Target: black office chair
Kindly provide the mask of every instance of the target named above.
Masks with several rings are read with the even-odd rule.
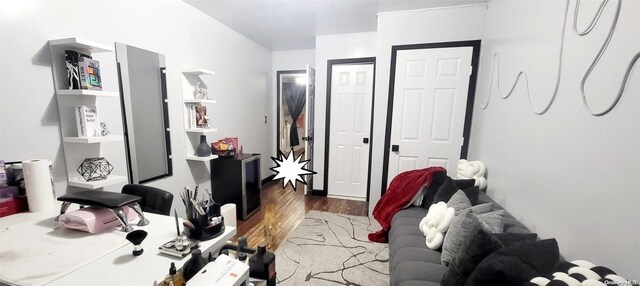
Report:
[[[123,187],[121,192],[127,194],[138,196],[142,198],[141,202],[139,204],[144,212],[148,212],[158,214],[166,215],[170,215],[171,208],[173,200],[173,194],[169,192],[156,188],[148,186],[136,184],[128,184]]]

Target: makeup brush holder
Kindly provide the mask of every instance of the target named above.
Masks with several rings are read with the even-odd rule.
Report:
[[[212,202],[206,209],[209,210],[203,215],[198,214],[188,219],[192,227],[185,227],[184,230],[185,235],[189,238],[201,241],[212,239],[221,235],[225,231],[224,219],[221,214],[221,205]]]
[[[220,223],[208,225],[204,227],[202,226],[196,226],[190,219],[192,224],[194,224],[195,228],[191,228],[187,227],[184,228],[184,232],[187,237],[191,239],[202,241],[210,240],[219,236],[225,231],[224,219],[221,216]]]

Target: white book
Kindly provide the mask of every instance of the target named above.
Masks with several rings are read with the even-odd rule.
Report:
[[[189,114],[190,120],[190,128],[196,128],[196,106],[194,105],[190,105],[190,116]]]
[[[95,107],[89,107],[82,105],[84,106],[77,106],[74,111],[76,118],[77,127],[78,133],[78,137],[84,137],[84,138],[100,136],[100,124],[97,113]]]

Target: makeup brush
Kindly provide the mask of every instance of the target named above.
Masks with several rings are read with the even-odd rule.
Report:
[[[135,230],[127,234],[126,239],[131,242],[134,246],[134,249],[132,253],[134,256],[138,256],[142,254],[143,250],[141,246],[140,246],[142,242],[146,237],[148,233],[146,231],[142,230]]]

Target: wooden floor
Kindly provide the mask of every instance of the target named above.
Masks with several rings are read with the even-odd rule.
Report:
[[[310,210],[315,210],[350,215],[363,216],[367,216],[367,203],[363,201],[359,201],[304,195],[302,184],[298,184],[298,191],[294,191],[292,187],[282,188],[281,181],[266,183],[261,192],[261,197],[262,205],[260,210],[245,221],[238,220],[237,233],[231,240],[235,242],[239,236],[247,237],[249,247],[254,248],[261,244],[266,245],[266,240],[263,223],[264,211],[265,207],[270,204],[274,204],[277,212],[278,227],[277,231],[277,235],[274,240],[274,246],[268,250],[274,252],[277,248],[299,224]]]

